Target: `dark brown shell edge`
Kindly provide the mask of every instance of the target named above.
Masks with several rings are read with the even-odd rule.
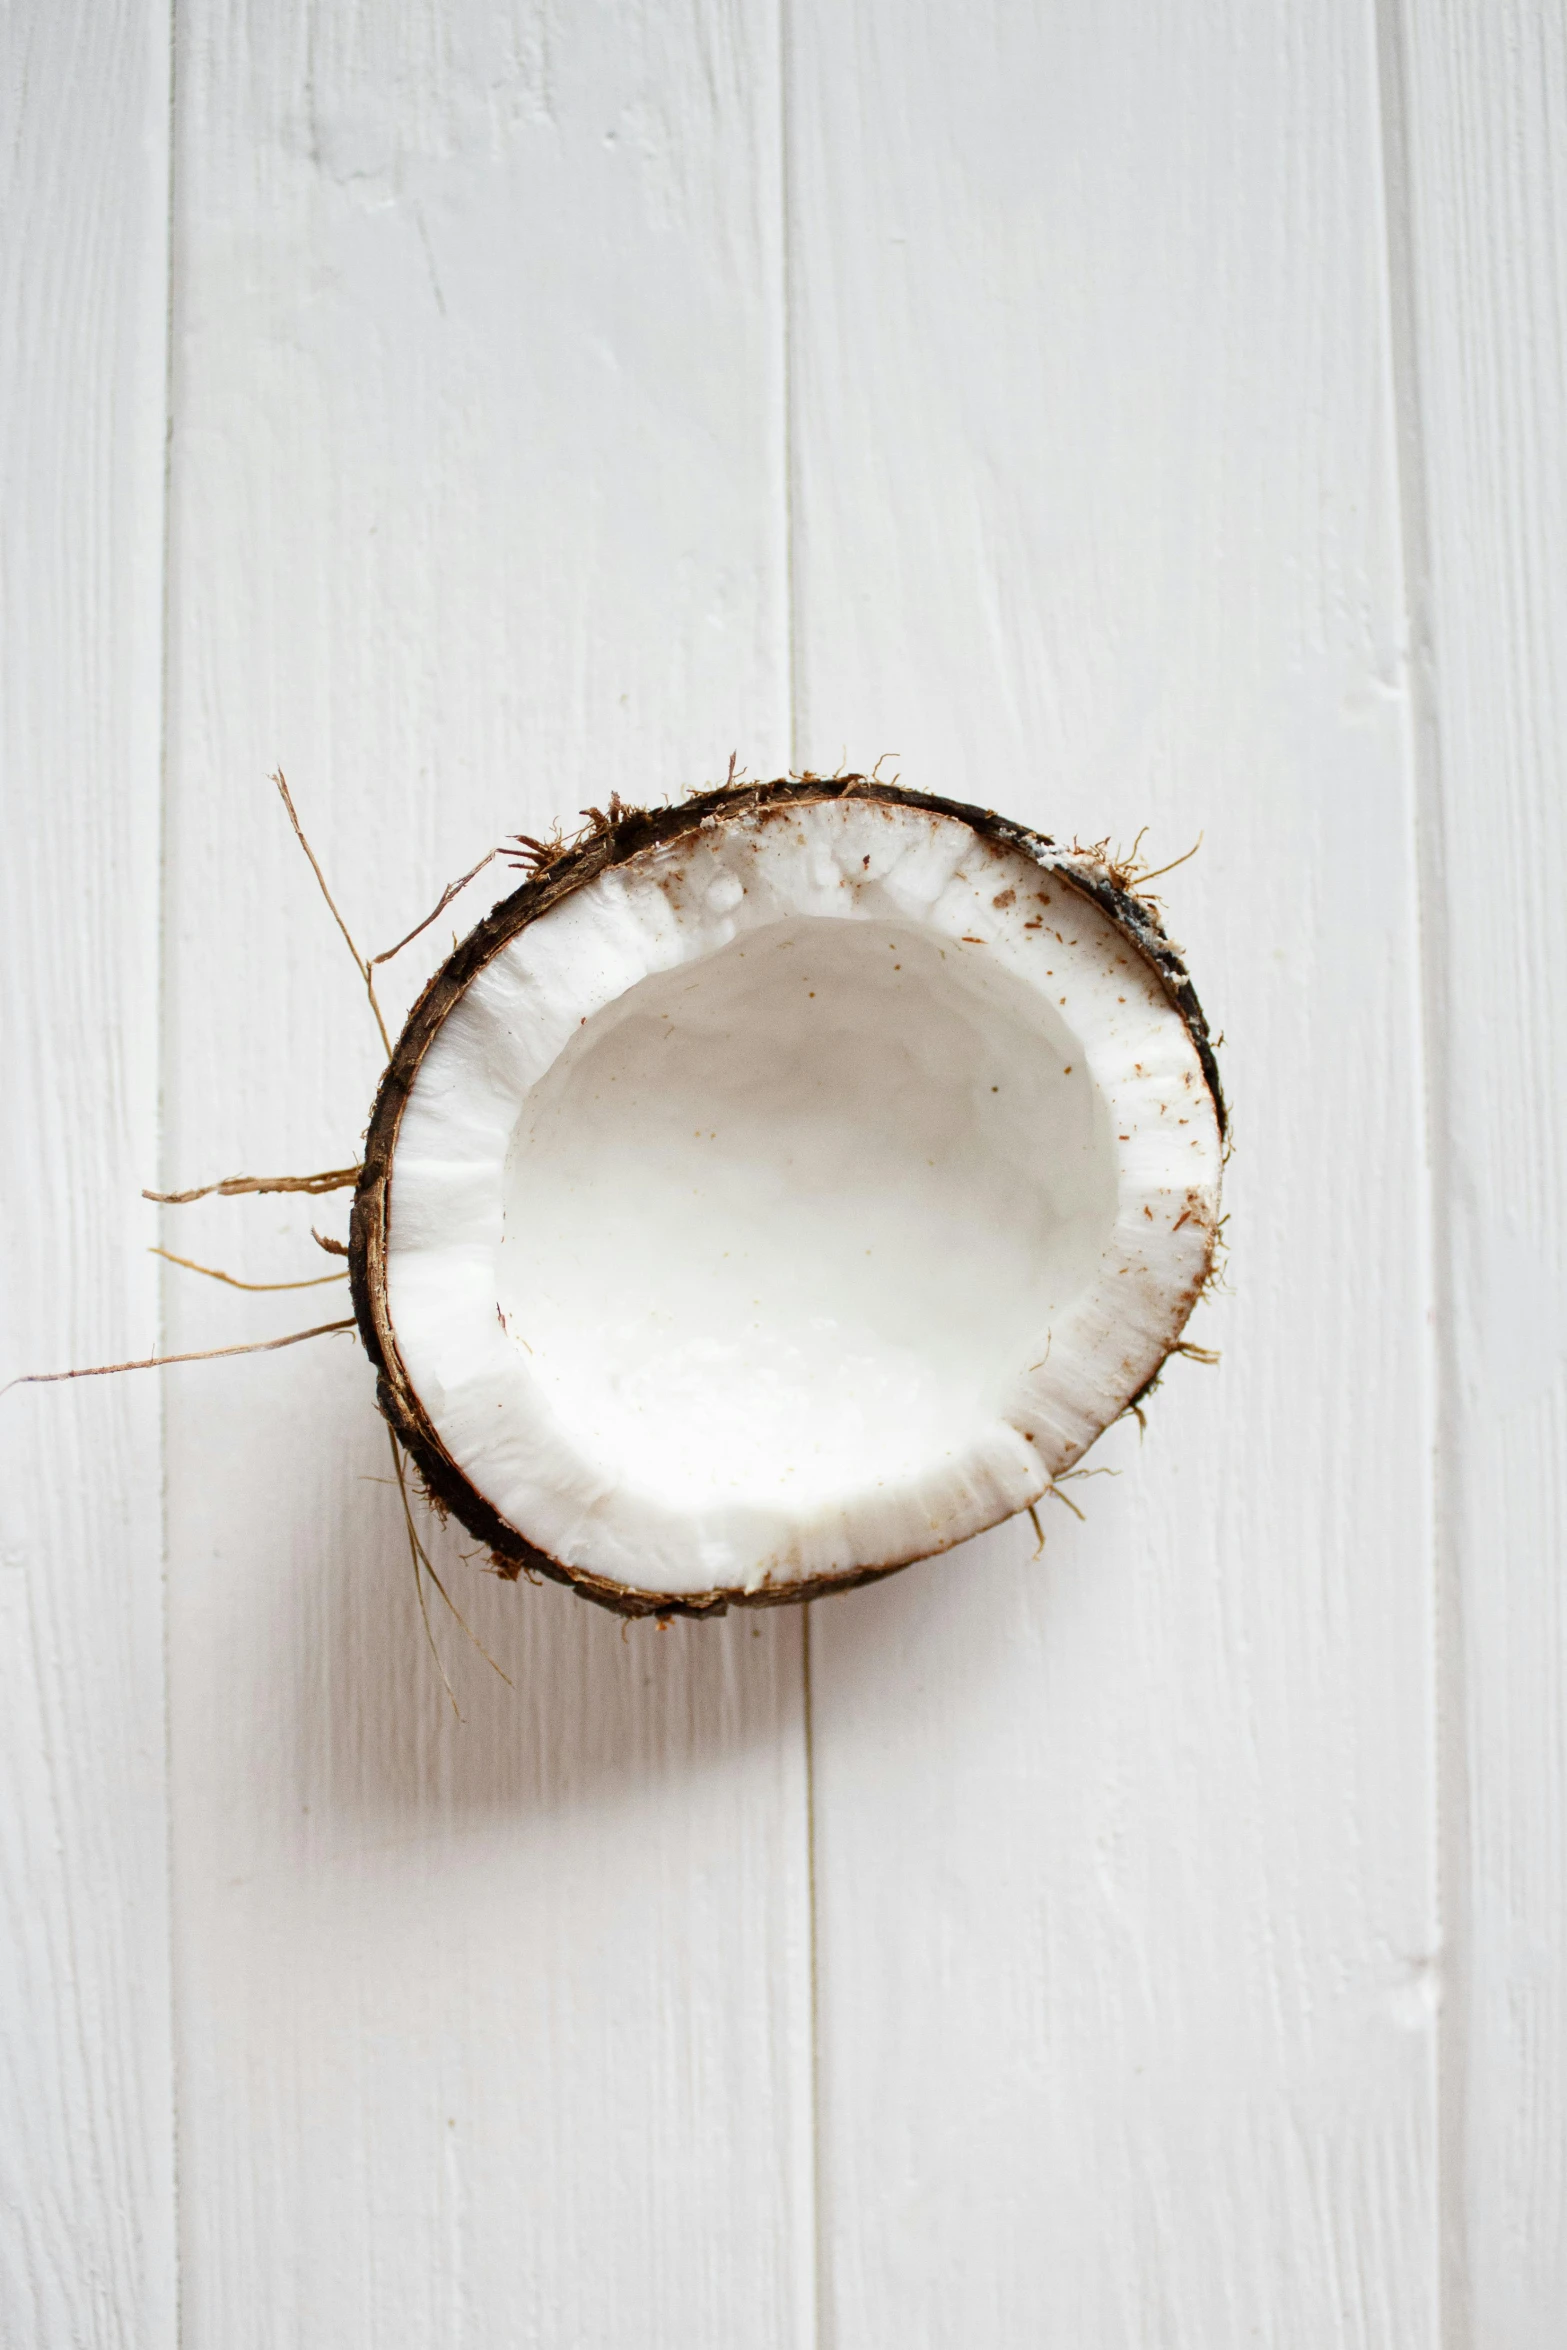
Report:
[[[402,1364],[386,1303],[385,1257],[391,1171],[403,1109],[431,1040],[472,980],[512,938],[563,898],[634,855],[694,830],[708,817],[854,797],[956,817],[983,837],[1018,850],[1098,904],[1155,972],[1189,1031],[1214,1103],[1221,1139],[1226,1131],[1226,1106],[1205,1016],[1179,953],[1166,937],[1156,911],[1124,887],[1110,868],[990,810],[855,775],[823,779],[811,776],[709,790],[668,808],[622,810],[564,847],[480,922],[428,982],[409,1016],[376,1094],[352,1208],[349,1255],[351,1294],[360,1335],[378,1375],[377,1406],[411,1457],[430,1498],[491,1550],[496,1570],[508,1577],[544,1576],[625,1617],[717,1617],[733,1605],[755,1607],[803,1602],[878,1580],[935,1551],[774,1587],[717,1589],[701,1594],[660,1594],[634,1590],[545,1554],[503,1519],[448,1457]],[[1157,1369],[1139,1394],[1146,1394],[1160,1375]]]

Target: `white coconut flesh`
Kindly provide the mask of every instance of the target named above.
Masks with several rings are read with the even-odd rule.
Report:
[[[1208,1269],[1221,1163],[1217,1112],[1187,1025],[1128,934],[1057,869],[929,809],[847,799],[726,814],[606,870],[517,932],[468,985],[424,1052],[397,1132],[387,1224],[386,1307],[403,1371],[449,1459],[509,1526],[562,1566],[644,1594],[763,1593],[938,1552],[1032,1504],[1149,1380],[1177,1336]]]

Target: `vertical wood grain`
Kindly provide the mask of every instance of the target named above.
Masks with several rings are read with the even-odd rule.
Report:
[[[0,518],[0,822],[0,997],[6,1009],[5,1115],[0,1124],[0,1376],[143,1354],[157,1342],[156,1286],[144,1247],[155,1235],[138,1191],[155,1169],[157,1128],[157,889],[167,257],[167,41],[161,12],[137,0],[61,0],[9,10],[0,116],[0,414],[6,420]],[[14,1390],[0,1407],[0,2336],[13,2345],[160,2350],[174,2341],[174,2192],[169,2020],[158,1393],[146,1379]]]
[[[1440,1485],[1449,1619],[1444,1678],[1448,1974],[1444,2134],[1449,2350],[1555,2350],[1567,2321],[1567,1831],[1567,1615],[1562,1600],[1562,1465],[1567,1456],[1567,1042],[1567,961],[1559,918],[1567,877],[1563,749],[1567,712],[1563,630],[1567,534],[1567,33],[1558,11],[1512,0],[1485,6],[1388,7],[1387,90],[1401,302],[1404,436],[1422,683],[1428,994],[1442,1053],[1434,1073],[1433,1134],[1446,1211],[1440,1228],[1445,1382]]]
[[[994,2342],[1425,2346],[1436,2340],[1435,1929],[1427,1255],[1413,818],[1373,16],[1366,5],[1006,10],[796,0],[791,19],[791,362],[800,756],[817,767],[889,753],[907,781],[1000,806],[1059,834],[1200,856],[1159,886],[1218,1028],[1235,1109],[1231,1291],[1204,1308],[1194,1335],[1224,1353],[1217,1372],[1177,1363],[1138,1432],[1116,1430],[1093,1464],[1119,1474],[1068,1488],[1088,1523],[1051,1508],[1042,1560],[1024,1524],[812,1615],[825,2350]]]
[[[380,1058],[363,996],[264,778],[281,761],[350,925],[371,949],[395,940],[491,844],[620,793],[653,798],[722,774],[729,750],[774,768],[787,757],[777,27],[767,5],[395,5],[372,10],[186,0],[178,52],[168,1010],[170,1179],[342,1164],[356,1154]],[[803,2342],[810,2312],[807,1906],[799,1623],[787,1614],[714,1626],[623,1626],[559,1590],[499,1587],[441,1538],[448,1587],[516,1687],[502,1685],[437,1604],[433,1624],[467,1721],[454,1721],[426,1651],[369,1373],[352,1339],[180,1374],[168,1397],[171,1646],[186,2339],[188,2346],[539,2343],[738,2350]],[[343,1201],[204,1206],[168,1228],[185,1254],[261,1279],[330,1270],[307,1231],[343,1229]],[[171,1276],[170,1329],[193,1342],[322,1319],[341,1289],[250,1301]],[[393,1002],[507,882],[502,870],[391,975]]]
[[[18,2342],[171,2344],[175,2331],[158,1447],[166,1411],[186,2335],[189,2344],[521,2342],[828,2349],[1013,2341],[1554,2350],[1566,2304],[1559,779],[1567,39],[1533,6],[942,10],[888,0],[642,7],[181,5],[179,63],[163,1175],[171,1182],[353,1157],[379,1061],[355,979],[264,782],[281,760],[348,914],[379,947],[501,834],[789,756],[792,571],[796,758],[882,753],[907,777],[1083,836],[1202,854],[1167,881],[1236,1104],[1232,1275],[1186,1365],[1059,1509],[816,1610],[811,1675],[819,2028],[812,2146],[801,1626],[620,1627],[555,1591],[494,1589],[439,1536],[452,1589],[516,1692],[436,1609],[460,1729],[423,1645],[383,1438],[352,1341],[172,1375],[17,1394],[0,1406],[0,2333]],[[140,1351],[158,1334],[137,1196],[158,1152],[157,943],[168,63],[164,24],[131,5],[22,9],[7,34],[1,541],[4,999],[10,1009],[1,1371]],[[204,1207],[167,1222],[169,1243],[258,1280],[330,1270],[308,1228],[342,1229],[342,1201]],[[339,1290],[252,1300],[167,1276],[173,1345],[264,1334],[338,1311]],[[1437,1950],[1432,1543],[1445,1613],[1445,1952]],[[1428,1377],[1428,1260],[1437,1264],[1440,1400]],[[1437,1230],[1427,1231],[1422,1102],[1429,1096]]]

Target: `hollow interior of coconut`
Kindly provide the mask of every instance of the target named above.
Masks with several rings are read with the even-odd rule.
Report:
[[[1128,935],[1060,871],[926,809],[830,801],[729,817],[610,869],[519,930],[466,989],[422,1059],[399,1131],[389,1200],[387,1298],[402,1364],[444,1451],[504,1520],[549,1557],[645,1592],[774,1589],[940,1551],[1032,1502],[1158,1367],[1206,1272],[1219,1156],[1215,1113],[1187,1028]]]

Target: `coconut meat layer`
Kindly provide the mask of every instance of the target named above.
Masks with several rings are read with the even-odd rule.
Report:
[[[676,1595],[791,1583],[942,1549],[1034,1500],[1157,1367],[1205,1271],[1219,1164],[1216,1120],[1189,1035],[1148,964],[1068,877],[933,811],[849,800],[731,815],[611,869],[516,934],[471,984],[426,1052],[404,1113],[391,1173],[387,1301],[403,1365],[446,1451],[503,1518],[554,1558],[639,1590]]]

